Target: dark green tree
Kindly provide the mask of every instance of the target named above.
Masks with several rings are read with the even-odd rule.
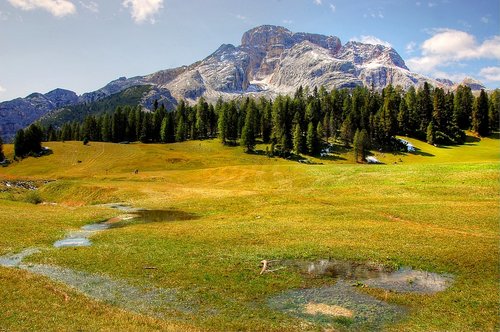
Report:
[[[434,145],[435,143],[435,129],[432,121],[428,124],[426,132],[426,139],[428,144]]]
[[[250,152],[254,150],[256,142],[255,139],[255,120],[256,116],[255,111],[255,107],[251,105],[248,105],[247,108],[244,126],[243,126],[241,138],[241,145],[244,146],[247,152]]]
[[[459,85],[454,96],[454,100],[453,119],[454,123],[461,129],[466,130],[470,128],[471,126],[472,108],[473,110],[474,97],[469,86]]]
[[[500,129],[500,89],[495,89],[491,95],[489,99],[489,123],[491,131],[499,131]]]
[[[355,160],[356,162],[361,161],[359,160],[364,161],[369,148],[370,143],[368,134],[365,128],[361,130],[356,130],[356,132],[354,136],[353,145],[354,154]]]
[[[473,108],[472,117],[472,128],[474,132],[483,137],[487,136],[489,133],[489,126],[488,107],[489,109],[488,101],[488,97],[485,91],[482,89],[479,96],[475,99]]]
[[[298,123],[294,125],[293,136],[293,151],[295,154],[299,154],[304,153],[304,138],[302,130],[299,123]]]
[[[306,137],[306,146],[308,154],[312,155],[316,153],[318,149],[318,142],[316,130],[312,121],[310,123],[309,121]]]
[[[27,155],[27,150],[25,138],[24,131],[25,130],[21,129],[17,131],[14,141],[14,153],[15,157],[22,158]]]

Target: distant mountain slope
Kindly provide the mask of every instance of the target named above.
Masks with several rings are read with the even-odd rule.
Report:
[[[152,87],[148,85],[143,85],[141,86],[134,86],[120,92],[92,102],[88,102],[71,105],[51,111],[46,114],[39,119],[42,124],[46,125],[50,124],[57,127],[67,122],[74,121],[83,121],[88,115],[99,115],[108,112],[113,112],[118,106],[137,105],[141,102],[145,95],[150,92]]]
[[[140,103],[149,109],[155,99],[171,108],[182,98],[192,103],[201,96],[214,103],[219,97],[233,98],[245,95],[263,96],[272,98],[279,94],[293,93],[300,85],[314,87],[324,86],[328,89],[337,88],[351,88],[362,85],[379,90],[390,84],[402,86],[405,90],[411,86],[419,86],[425,82],[447,89],[457,87],[454,83],[448,80],[436,80],[410,71],[401,57],[393,48],[356,42],[349,42],[343,45],[338,37],[306,33],[294,33],[283,27],[264,25],[245,32],[239,46],[224,44],[206,58],[190,65],[159,71],[150,75],[127,78],[123,77],[111,82],[101,89],[78,96],[74,92],[58,89],[44,95],[36,94],[6,102],[0,104],[0,129],[5,140],[10,139],[18,129],[22,128],[42,117],[81,118],[81,115],[71,116],[67,112],[88,112],[88,108],[72,106],[97,102],[135,86],[149,86],[140,99]],[[484,88],[481,83],[467,79],[464,83],[474,89]],[[65,110],[51,112],[64,106]],[[122,97],[118,94],[114,99]]]

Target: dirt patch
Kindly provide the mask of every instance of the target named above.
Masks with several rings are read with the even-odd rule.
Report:
[[[324,315],[328,315],[336,317],[343,317],[352,318],[354,314],[353,311],[340,306],[334,305],[329,305],[322,303],[318,303],[310,302],[305,305],[304,310],[305,313],[311,315],[321,314]]]
[[[290,290],[271,298],[268,303],[272,309],[278,310],[295,317],[303,319],[311,323],[330,328],[356,331],[363,330],[371,331],[380,329],[386,324],[390,324],[398,321],[405,315],[406,311],[403,307],[387,303],[365,294],[358,292],[355,287],[352,287],[350,282],[339,280],[334,285],[326,287]],[[350,317],[346,315],[332,315],[331,313],[336,311],[346,313],[354,313]],[[309,304],[314,304],[314,307],[310,307],[311,310],[307,310]]]

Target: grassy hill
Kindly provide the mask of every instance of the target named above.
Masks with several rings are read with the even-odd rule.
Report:
[[[0,325],[9,330],[168,330],[317,330],[323,327],[268,308],[268,299],[287,290],[322,286],[332,281],[305,277],[295,271],[285,269],[259,276],[260,260],[333,258],[363,262],[373,261],[392,266],[411,266],[418,269],[454,274],[456,280],[447,291],[433,295],[403,294],[368,288],[360,290],[387,302],[406,306],[408,313],[402,320],[383,327],[390,331],[494,331],[499,329],[499,240],[498,227],[500,190],[499,175],[500,140],[493,138],[480,140],[472,140],[463,146],[439,148],[414,140],[415,154],[373,154],[386,165],[354,165],[351,153],[339,153],[328,159],[312,159],[323,165],[304,165],[296,162],[243,153],[241,148],[222,147],[218,141],[194,141],[165,145],[91,143],[86,147],[80,142],[52,142],[44,144],[53,149],[54,154],[36,159],[30,158],[0,169],[0,181],[20,179],[35,181],[52,180],[37,191],[41,199],[55,204],[30,205],[27,191],[0,187],[0,255],[30,247],[43,248],[42,252],[28,259],[33,262],[57,265],[91,273],[99,273],[134,284],[176,289],[195,309],[158,319],[117,309],[113,304],[92,300],[63,285],[24,271],[0,267],[1,308]],[[135,224],[100,233],[92,238],[92,247],[56,249],[51,245],[68,231],[89,223],[115,216],[118,212],[95,204],[119,201],[146,208],[174,210],[196,216],[193,220]],[[12,146],[5,145],[7,155],[12,154]]]

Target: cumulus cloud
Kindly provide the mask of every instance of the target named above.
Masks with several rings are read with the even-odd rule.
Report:
[[[481,70],[479,74],[479,75],[485,79],[485,80],[495,82],[500,82],[500,67],[487,67],[482,69]]]
[[[154,17],[159,11],[163,6],[163,0],[125,0],[121,3],[125,8],[129,8],[131,13],[132,19],[137,23],[142,23],[149,20],[151,23],[155,23]]]
[[[351,41],[361,42],[362,43],[376,45],[382,45],[388,47],[392,47],[392,45],[388,42],[380,39],[374,36],[368,35],[361,35],[363,36],[351,38]]]
[[[2,93],[6,91],[6,89],[4,87],[0,86],[0,93]]]
[[[84,8],[94,13],[98,13],[99,11],[99,7],[98,3],[97,3],[93,1],[86,2],[80,1],[80,5]]]
[[[29,10],[42,9],[47,11],[53,15],[57,17],[61,17],[72,14],[76,13],[76,8],[72,1],[66,0],[8,0],[11,5],[22,10],[29,11]]]
[[[329,4],[330,9],[332,12],[336,12],[336,6],[332,4]]]
[[[317,5],[322,5],[322,0],[314,0],[314,3]]]
[[[425,41],[421,46],[422,55],[419,57],[415,57],[408,59],[407,64],[412,70],[428,73],[435,71],[437,67],[455,64],[460,61],[478,59],[496,59],[500,60],[500,36],[495,36],[487,40],[482,43],[478,43],[474,36],[466,32],[457,30],[447,29],[435,30],[433,36]]]

